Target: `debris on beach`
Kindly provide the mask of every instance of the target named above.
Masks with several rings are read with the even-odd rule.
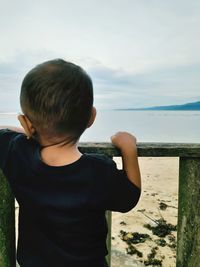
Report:
[[[121,220],[120,225],[124,226],[127,225],[126,222],[122,221]]]
[[[151,253],[147,255],[148,260],[145,260],[144,263],[145,266],[150,266],[148,265],[155,266],[162,266],[162,260],[160,260],[155,258],[156,254],[156,250],[158,250],[158,247],[154,247],[151,249]]]
[[[126,232],[122,230],[120,232],[120,238],[124,241],[129,245],[129,244],[133,244],[144,243],[147,239],[151,239],[149,235],[147,234],[143,234],[136,232]]]
[[[159,239],[155,240],[155,243],[159,246],[163,247],[167,245],[167,244],[166,240],[165,240],[161,238],[162,239]]]
[[[166,222],[167,221],[162,218],[158,219],[159,220],[152,219],[147,215],[144,214],[143,210],[139,211],[142,213],[147,217],[151,219],[154,224],[153,225],[147,224],[144,225],[144,227],[152,231],[153,235],[155,235],[159,237],[159,239],[153,239],[149,234],[136,232],[127,232],[123,230],[120,231],[120,238],[128,245],[126,249],[126,253],[130,255],[135,255],[141,259],[140,261],[146,266],[153,266],[162,267],[163,265],[163,259],[166,257],[160,255],[159,247],[163,247],[167,246],[171,248],[171,249],[175,251],[176,245],[176,240],[175,236],[170,232],[175,231],[176,231],[176,226]],[[137,247],[137,244],[147,242],[145,241],[149,241],[154,242],[154,246],[151,250],[151,251],[148,255],[144,257],[143,254]],[[168,240],[165,237],[167,236]],[[159,251],[158,253],[156,252]]]
[[[132,244],[144,243],[147,240],[151,240],[151,238],[148,234],[144,234],[136,232],[126,232],[122,230],[120,232],[120,236],[123,241],[125,241],[128,246],[126,249],[127,254],[132,255],[136,255],[141,258],[143,257],[143,253],[137,249],[135,245]],[[161,267],[162,265],[162,260],[157,259],[155,258],[157,253],[158,247],[153,247],[151,250],[150,254],[147,255],[147,259],[145,260],[140,261],[143,262],[145,266],[154,266]],[[165,241],[164,238],[163,240]]]
[[[133,244],[144,243],[147,239],[151,239],[149,235],[147,234],[143,234],[136,232],[126,232],[122,230],[120,232],[120,238],[124,241],[125,241],[128,246],[126,249],[127,254],[133,255],[136,254],[139,258],[143,257],[143,253],[136,248]]]
[[[131,244],[127,247],[129,248],[126,248],[127,254],[132,255],[136,254],[138,257],[143,257],[143,253],[139,251],[136,247]]]
[[[169,234],[168,239],[170,243],[166,243],[168,242],[166,240],[162,238],[155,240],[155,243],[159,246],[163,247],[167,246],[171,248],[172,249],[176,249],[176,241],[175,236],[171,235],[170,236]]]
[[[165,237],[170,234],[171,234],[171,231],[177,231],[177,226],[166,222],[167,221],[162,218],[153,222],[156,222],[156,226],[152,226],[149,224],[144,224],[143,226],[148,229],[152,231],[153,234],[158,236],[159,237]]]
[[[169,205],[163,202],[160,202],[159,205],[160,210],[165,210],[169,207],[177,209],[178,208],[172,205]]]
[[[156,226],[153,226],[149,224],[144,224],[143,226],[148,229],[152,231],[153,234],[158,236],[161,237],[165,237],[170,234],[171,234],[171,231],[177,231],[177,226],[166,222],[167,221],[162,218],[161,218],[157,220],[153,219],[149,216],[145,214],[143,210],[137,210],[140,212],[146,217],[152,221],[153,222],[154,222]]]
[[[160,202],[159,204],[159,208],[162,210],[166,210],[168,206],[168,205],[163,202]]]
[[[151,193],[151,196],[155,196],[159,194],[157,193]]]
[[[169,235],[168,238],[171,243],[175,243],[176,241],[175,236],[173,235]]]
[[[167,245],[172,249],[176,250],[176,239],[174,235],[170,235],[169,234],[168,239],[170,243],[170,244]]]
[[[138,209],[137,211],[142,213],[146,211],[145,209]]]

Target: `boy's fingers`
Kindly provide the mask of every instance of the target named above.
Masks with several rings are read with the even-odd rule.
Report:
[[[111,142],[113,142],[114,137],[115,139],[114,135],[110,137]]]
[[[112,140],[116,138],[117,137],[117,133],[113,135],[109,138]]]

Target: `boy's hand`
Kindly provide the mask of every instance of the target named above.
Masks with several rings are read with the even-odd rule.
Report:
[[[118,132],[110,138],[114,146],[115,145],[121,152],[123,165],[123,169],[125,170],[129,180],[135,185],[139,188],[141,188],[141,181],[140,172],[137,155],[136,138],[132,135],[130,133],[124,132]]]
[[[111,140],[112,144],[118,148],[118,149],[123,150],[128,150],[136,147],[136,141],[137,143],[136,137],[127,132],[117,132],[115,135],[111,136]]]

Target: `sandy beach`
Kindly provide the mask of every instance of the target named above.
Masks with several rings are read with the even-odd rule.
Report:
[[[175,247],[176,237],[176,231],[172,231],[164,237],[160,237],[152,233],[152,230],[146,228],[144,225],[148,224],[153,227],[157,226],[156,221],[162,219],[166,220],[166,224],[177,225],[178,199],[178,170],[179,158],[139,158],[139,162],[141,170],[142,182],[142,193],[140,201],[136,207],[130,212],[124,214],[115,212],[112,213],[112,267],[129,267],[152,266],[175,267],[176,257]],[[135,244],[131,244],[141,253],[131,255],[127,254],[127,250],[128,246],[130,251],[130,245],[128,245],[126,241],[122,240],[121,230],[127,233],[124,237],[124,239],[134,240],[134,233],[144,234],[148,234],[150,238],[140,238],[142,242]],[[116,161],[120,168],[120,161],[119,157]],[[136,238],[139,234],[135,234]],[[156,265],[156,260],[158,260]],[[150,264],[151,262],[155,264]]]
[[[179,162],[178,158],[139,158],[139,162],[141,170],[142,182],[142,193],[141,198],[138,204],[134,209],[127,213],[122,213],[112,212],[112,267],[133,267],[152,266],[175,267],[176,255],[175,249],[176,231],[172,231],[164,237],[160,237],[152,232],[152,229],[144,227],[145,224],[155,228],[158,225],[157,220],[165,220],[167,224],[172,224],[173,226],[177,224],[178,190],[178,166]],[[115,158],[116,161],[119,168],[121,168],[121,162],[120,158]],[[134,249],[136,249],[137,253],[133,255],[127,254],[127,248],[129,253],[136,253]],[[18,212],[18,208],[16,208],[16,217]]]

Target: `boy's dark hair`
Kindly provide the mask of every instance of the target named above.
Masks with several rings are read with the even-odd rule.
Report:
[[[81,67],[69,62],[67,62],[61,59],[57,59],[48,61],[36,66],[26,75],[22,83],[20,98],[20,102],[22,110],[32,123],[39,134],[44,134],[49,137],[67,136],[70,142],[76,142],[87,127],[90,118],[93,105],[93,87],[91,79]]]

